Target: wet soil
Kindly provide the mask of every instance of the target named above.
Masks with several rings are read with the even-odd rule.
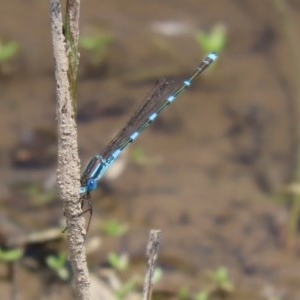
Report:
[[[181,286],[196,292],[207,287],[206,270],[226,266],[235,285],[235,292],[226,299],[300,299],[299,278],[299,263],[297,242],[291,252],[287,250],[289,205],[285,202],[278,202],[286,183],[290,182],[295,170],[297,120],[296,115],[296,97],[293,80],[295,70],[280,16],[273,1],[137,1],[94,1],[82,2],[81,19],[81,35],[87,35],[100,30],[110,32],[114,37],[104,64],[98,67],[91,66],[88,53],[82,51],[78,89],[78,135],[81,160],[83,167],[94,154],[100,151],[124,124],[134,109],[160,77],[186,78],[204,55],[194,39],[196,30],[208,30],[218,23],[224,23],[228,33],[227,44],[214,68],[199,79],[178,101],[162,114],[157,122],[149,127],[128,151],[125,157],[126,167],[123,173],[114,180],[107,178],[93,195],[94,213],[88,239],[101,236],[101,224],[104,220],[114,218],[129,225],[129,232],[121,238],[104,238],[101,246],[88,257],[92,274],[102,265],[109,251],[126,252],[137,266],[143,257],[149,230],[157,227],[164,232],[159,261],[165,272],[162,282],[157,286],[157,290],[175,294]],[[37,231],[60,225],[63,217],[59,200],[43,196],[56,190],[54,184],[56,137],[54,78],[48,2],[33,0],[0,2],[0,37],[15,40],[20,44],[20,52],[10,63],[8,71],[0,77],[0,152],[0,181],[1,211],[26,232]],[[17,265],[13,282],[4,276],[0,283],[7,300],[13,287],[26,299],[73,299],[70,286],[56,281],[40,265],[29,268],[28,258]],[[288,2],[290,7],[289,18],[299,28],[300,3],[295,0]],[[36,252],[27,250],[32,258]],[[136,150],[142,153],[137,159]],[[177,30],[165,31],[176,26]],[[30,190],[23,191],[26,184]],[[36,185],[43,188],[32,189]]]

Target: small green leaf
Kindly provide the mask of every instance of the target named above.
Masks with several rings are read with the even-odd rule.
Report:
[[[61,268],[57,270],[57,275],[58,273],[59,278],[65,281],[69,279],[70,278],[70,274],[68,269],[66,268]]]
[[[7,249],[1,249],[0,247],[0,261],[9,262],[13,262],[18,260],[22,257],[23,253],[23,249],[19,248]]]
[[[222,24],[216,24],[212,29],[211,31],[207,33],[203,31],[198,31],[195,36],[196,40],[205,53],[208,53],[212,51],[219,52],[223,50],[226,44],[227,40],[227,36],[226,27]]]
[[[220,267],[220,268],[216,270],[215,274],[215,278],[219,283],[224,282],[228,280],[229,279],[228,272],[227,268],[223,267]]]
[[[163,272],[162,268],[158,267],[156,267],[154,271],[152,282],[154,284],[158,282],[162,279],[163,273]]]
[[[112,42],[113,38],[112,35],[108,34],[101,34],[103,35],[93,36],[87,36],[80,39],[79,42],[80,47],[81,47],[88,50],[93,50],[97,51],[101,48],[106,46],[107,45]]]
[[[117,291],[115,293],[118,299],[124,299],[134,288],[136,284],[135,280],[132,278],[131,278]]]
[[[57,269],[61,268],[61,264],[59,260],[58,260],[56,256],[51,255],[47,257],[46,258],[46,263],[50,268],[54,270],[59,270]]]
[[[183,287],[179,289],[177,293],[177,297],[181,300],[189,299],[188,298],[190,293],[188,289],[189,288]]]
[[[110,252],[108,256],[108,260],[111,266],[118,271],[123,271],[127,269],[129,264],[128,256],[126,254],[122,254],[120,255],[114,252]]]
[[[112,236],[121,236],[127,232],[128,228],[128,226],[120,223],[120,222],[115,219],[111,219],[109,220],[104,222],[101,227],[102,231],[106,234]]]
[[[17,53],[19,47],[16,41],[11,41],[6,43],[5,44],[0,42],[0,63],[2,63],[6,61],[12,57]]]
[[[55,272],[60,279],[64,280],[68,280],[70,277],[70,273],[66,266],[67,260],[67,255],[63,252],[61,252],[57,254],[59,255],[50,255],[46,257],[46,262],[47,266]]]
[[[216,289],[220,289],[229,293],[230,292],[232,292],[234,288],[234,285],[230,279],[228,269],[224,267],[221,267],[217,269],[217,270],[209,272],[209,276],[210,280],[214,283]]]
[[[93,66],[98,68],[108,59],[109,55],[109,47],[113,40],[113,35],[109,33],[105,32],[103,33],[99,33],[92,36],[88,36],[82,37],[79,41],[79,46],[84,49],[85,49],[88,55],[88,62]]]
[[[201,292],[197,294],[196,294],[194,298],[194,300],[208,300],[208,293],[206,292]]]
[[[134,147],[132,151],[131,152],[131,156],[134,163],[139,164],[141,165],[147,161],[147,157],[145,152],[143,148],[141,147]]]

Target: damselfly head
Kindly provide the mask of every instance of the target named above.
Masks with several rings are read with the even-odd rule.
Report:
[[[96,189],[97,187],[97,181],[95,179],[91,178],[87,180],[86,185],[88,191],[91,191]]]

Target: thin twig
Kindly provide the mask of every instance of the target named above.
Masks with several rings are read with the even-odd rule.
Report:
[[[290,72],[293,86],[296,98],[296,109],[297,117],[300,118],[300,87],[299,83],[300,77],[300,40],[297,27],[292,17],[291,9],[289,5],[288,1],[282,0],[275,0],[275,6],[279,14],[279,21],[282,29],[283,37],[289,50],[290,50],[289,57],[293,62],[293,67]],[[297,135],[297,159],[295,177],[295,181],[300,181],[300,155],[299,151],[300,143],[300,130],[299,125]]]
[[[50,0],[51,24],[54,51],[57,103],[58,141],[58,167],[57,171],[58,189],[59,196],[63,201],[64,209],[64,213],[67,219],[68,229],[68,235],[71,265],[73,269],[75,282],[75,290],[77,299],[90,299],[89,285],[90,287],[84,244],[85,233],[83,216],[78,217],[80,214],[80,208],[78,204],[79,196],[79,164],[77,140],[77,131],[75,119],[75,114],[72,103],[74,100],[72,91],[73,87],[69,80],[72,80],[69,75],[70,67],[69,54],[72,50],[63,33],[63,26],[61,12],[61,8],[59,0]],[[78,5],[71,5],[74,9],[79,9],[79,1],[72,1]],[[75,13],[70,13],[71,16],[78,16],[79,12]],[[77,23],[79,18],[74,18]],[[74,28],[78,28],[78,23]]]
[[[295,106],[297,124],[296,131],[296,141],[295,146],[296,150],[295,171],[293,181],[298,185],[300,181],[300,128],[299,124],[300,112],[300,86],[299,82],[300,76],[300,41],[297,27],[292,18],[291,7],[290,9],[288,1],[280,0],[275,0],[274,3],[279,15],[279,19],[283,34],[283,36],[290,51],[289,56],[293,62],[293,68],[291,69],[292,87],[294,90],[296,99]],[[300,196],[297,192],[292,195],[292,206],[288,222],[288,230],[287,247],[290,252],[294,253],[297,247],[296,246],[298,231],[298,227],[300,215]]]
[[[146,276],[145,277],[143,289],[143,300],[150,300],[152,295],[152,290],[153,282],[152,282],[158,254],[160,238],[161,236],[161,230],[151,230],[150,233],[147,247],[147,251],[146,254],[148,259]]]
[[[72,104],[75,111],[76,111],[77,97],[77,86],[76,88],[77,80],[77,73],[79,61],[78,47],[79,33],[79,18],[80,4],[80,0],[67,0],[66,9],[64,28],[65,32],[64,33],[66,41],[68,48],[67,52],[68,56],[69,69],[68,70],[68,75],[72,100]]]

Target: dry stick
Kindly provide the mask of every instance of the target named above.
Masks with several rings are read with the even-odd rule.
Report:
[[[300,112],[300,86],[299,81],[300,77],[300,41],[299,37],[298,30],[293,21],[291,11],[287,1],[281,0],[275,0],[275,6],[279,14],[280,20],[280,24],[283,29],[284,36],[287,45],[290,49],[290,56],[293,62],[293,66],[292,75],[293,80],[292,82],[295,93],[296,99],[296,117],[298,121],[298,124],[296,140],[296,168],[294,176],[294,180],[297,185],[300,181],[300,128],[299,124]],[[289,218],[288,223],[289,236],[287,243],[288,250],[294,252],[296,248],[296,242],[298,231],[298,227],[300,212],[300,197],[299,193],[294,193],[292,196],[292,200],[293,204]]]
[[[143,289],[143,300],[150,300],[152,295],[152,290],[153,282],[152,282],[158,254],[160,238],[161,236],[161,230],[151,230],[150,233],[147,247],[147,251],[146,254],[148,259],[146,276],[145,277]]]
[[[90,286],[84,245],[85,229],[83,216],[77,217],[80,213],[80,209],[78,204],[79,196],[79,164],[77,140],[77,130],[74,118],[74,111],[72,103],[72,96],[70,90],[70,84],[68,80],[68,74],[70,61],[68,60],[69,52],[73,50],[67,47],[63,33],[63,28],[60,3],[59,0],[50,0],[51,26],[53,42],[55,65],[57,104],[58,140],[58,167],[57,171],[58,189],[59,196],[63,201],[64,209],[64,213],[67,219],[68,229],[68,236],[71,264],[73,269],[75,282],[75,290],[77,299],[90,299],[89,285]]]
[[[77,73],[79,61],[78,47],[79,33],[79,18],[80,4],[80,0],[67,0],[66,8],[65,23],[64,25],[66,42],[68,46],[68,50],[69,66],[68,75],[69,81],[72,100],[72,104],[75,111],[76,110],[77,90],[76,86],[77,82]]]

